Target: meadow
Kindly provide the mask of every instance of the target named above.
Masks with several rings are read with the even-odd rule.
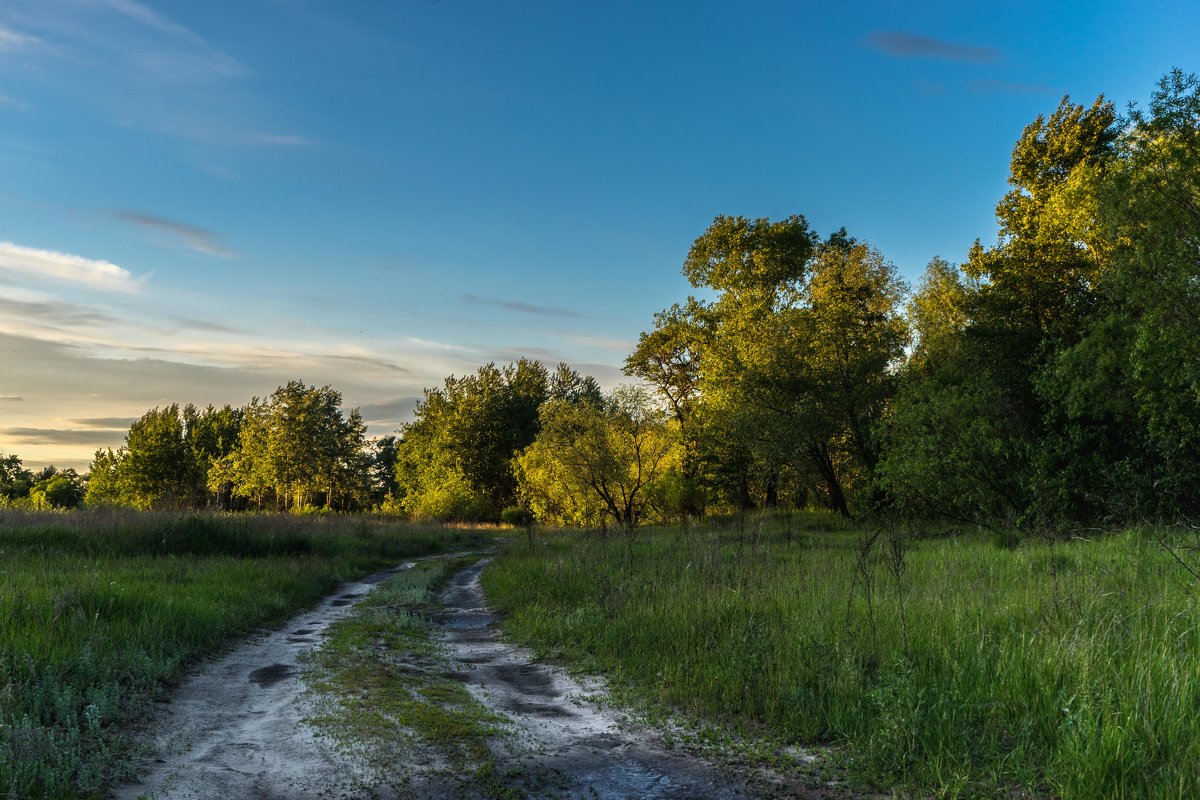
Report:
[[[942,797],[1179,798],[1200,796],[1200,645],[1193,531],[1144,528],[1042,540],[976,532],[850,526],[826,515],[744,517],[685,529],[665,528],[626,533],[542,533],[533,544],[513,541],[483,575],[488,597],[506,616],[506,634],[543,655],[606,677],[620,700],[785,745],[830,744],[835,766],[861,785]]]
[[[487,535],[474,531],[411,525],[386,518],[327,516],[231,516],[107,511],[42,514],[0,511],[0,762],[0,795],[24,799],[102,797],[108,787],[130,776],[141,747],[136,725],[198,658],[219,651],[235,639],[280,622],[318,600],[343,581],[408,558],[479,545]]]

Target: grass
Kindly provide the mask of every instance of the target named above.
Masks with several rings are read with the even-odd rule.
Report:
[[[1173,537],[1186,558],[1186,534],[1139,530],[1068,542],[998,542],[982,534],[955,533],[927,538],[849,529],[825,516],[789,520],[761,518],[739,526],[641,532],[632,538],[566,533],[541,535],[534,547],[513,542],[483,575],[489,600],[506,614],[505,632],[542,654],[606,676],[622,701],[673,710],[787,743],[834,743],[842,768],[867,786],[948,797],[1177,798],[1200,797],[1200,611],[1197,582],[1158,543],[1161,536]]]
[[[484,537],[476,532],[409,527],[382,519],[331,517],[317,518],[111,513],[36,514],[3,511],[0,515],[0,758],[0,795],[31,800],[100,797],[116,782],[130,777],[140,744],[127,723],[139,718],[197,658],[217,651],[233,639],[290,617],[350,578],[408,557],[475,545]]]
[[[460,680],[449,671],[449,664],[430,634],[434,592],[448,577],[467,563],[462,560],[428,561],[400,574],[369,594],[348,617],[331,626],[325,644],[313,654],[308,679],[316,712],[310,720],[317,730],[335,741],[345,757],[357,764],[361,789],[372,796],[382,788],[404,792],[410,780],[421,777],[458,782],[461,795],[503,798],[513,793],[496,770],[489,742],[504,733],[503,721],[472,697]]]

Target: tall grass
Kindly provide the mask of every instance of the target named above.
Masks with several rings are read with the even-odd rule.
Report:
[[[875,538],[867,530],[813,530],[785,534],[779,521],[760,520],[740,529],[644,533],[631,540],[567,534],[544,536],[534,548],[513,543],[483,576],[489,597],[505,614],[508,634],[536,648],[605,674],[624,695],[771,732],[796,743],[837,742],[849,768],[862,780],[884,788],[901,787],[951,796],[1044,795],[1067,798],[1200,797],[1200,613],[1197,582],[1145,530],[1084,541],[999,546],[983,535],[955,535],[932,539]],[[830,528],[824,519],[807,527]]]
[[[23,798],[87,798],[101,796],[109,785],[130,775],[139,744],[130,727],[197,656],[219,649],[232,638],[281,620],[332,590],[341,581],[407,557],[477,544],[483,537],[476,532],[407,527],[383,520],[340,517],[230,517],[197,515],[112,513],[31,514],[0,513],[0,796]]]

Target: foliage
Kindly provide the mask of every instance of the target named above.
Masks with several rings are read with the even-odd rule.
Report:
[[[755,487],[760,485],[763,505],[778,504],[781,495],[797,499],[808,496],[812,485],[823,487],[827,505],[848,515],[853,491],[868,489],[880,453],[875,428],[895,387],[894,367],[902,356],[909,332],[901,310],[907,288],[878,251],[840,231],[822,242],[799,215],[778,222],[721,216],[693,243],[683,270],[694,286],[716,292],[716,300],[706,303],[694,299],[656,315],[654,331],[644,333],[625,371],[643,378],[664,395],[680,423],[685,442],[684,477],[711,488],[715,499],[744,509],[754,504]],[[689,492],[688,505],[694,510],[705,508],[705,500]]]
[[[533,442],[539,430],[539,410],[548,400],[569,405],[592,401],[600,395],[595,379],[583,377],[563,363],[551,375],[540,362],[522,359],[501,369],[492,364],[480,367],[474,375],[447,378],[441,389],[428,389],[416,409],[414,421],[404,427],[397,448],[396,479],[398,496],[404,509],[415,516],[435,519],[496,520],[503,509],[516,501],[516,481],[512,465],[513,455]]]
[[[540,520],[577,525],[595,525],[610,517],[614,523],[631,529],[639,523],[647,506],[650,488],[679,457],[678,432],[644,389],[626,385],[613,391],[599,403],[552,400],[542,408],[538,438],[515,459],[520,497]]]
[[[0,455],[0,504],[7,505],[18,499],[27,497],[33,484],[33,476],[32,472],[24,468],[22,460],[15,454]]]
[[[299,381],[291,381],[264,400],[255,397],[243,411],[237,445],[210,469],[208,479],[210,489],[217,490],[228,481],[234,495],[251,500],[260,508],[271,500],[280,509],[302,509],[319,503],[328,509],[347,509],[364,502],[369,489],[365,451],[365,425],[356,409],[344,416],[341,410],[342,395],[330,387],[310,387]]]
[[[1014,521],[1030,529],[1058,528],[1083,522],[1178,518],[1200,510],[1200,372],[1200,341],[1193,321],[1200,312],[1200,178],[1200,81],[1177,70],[1164,78],[1146,111],[1135,109],[1122,120],[1102,97],[1089,106],[1063,100],[1055,112],[1028,125],[1013,151],[1009,192],[997,206],[1000,240],[990,249],[975,243],[959,277],[935,261],[910,309],[920,335],[888,423],[882,483],[902,509],[911,514]]]
[[[525,508],[518,506],[511,506],[502,510],[500,517],[500,523],[516,527],[526,527],[533,524],[534,520],[532,512]]]

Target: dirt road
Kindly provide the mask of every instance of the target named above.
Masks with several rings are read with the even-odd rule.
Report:
[[[143,763],[141,782],[118,789],[116,800],[137,800],[143,796],[158,800],[306,800],[360,797],[361,780],[350,763],[306,725],[300,662],[302,653],[318,645],[327,626],[349,613],[356,601],[381,582],[414,565],[410,563],[343,585],[314,609],[290,620],[281,630],[246,643],[204,667],[181,685],[164,711],[152,724],[157,754]]]
[[[357,601],[379,583],[414,565],[409,563],[344,586],[311,611],[297,617],[279,631],[247,643],[205,667],[182,685],[153,727],[158,754],[144,762],[142,782],[119,789],[117,800],[298,800],[407,797],[426,798],[481,797],[495,793],[434,772],[420,772],[392,785],[364,772],[346,752],[311,728],[304,719],[314,708],[300,669],[304,656],[320,645],[326,627],[350,612]],[[439,597],[442,609],[434,614],[434,637],[444,643],[443,670],[461,681],[478,701],[504,720],[511,735],[498,736],[490,749],[505,797],[588,798],[592,800],[647,798],[848,797],[838,789],[748,780],[687,753],[665,747],[657,734],[603,703],[599,685],[585,686],[558,668],[535,662],[528,653],[498,638],[495,616],[486,606],[479,580],[486,558],[457,573]]]

